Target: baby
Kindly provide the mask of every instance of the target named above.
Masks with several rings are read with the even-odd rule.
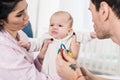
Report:
[[[57,80],[53,77],[56,76],[60,77],[57,74],[56,69],[56,65],[55,63],[58,50],[59,49],[61,44],[64,44],[66,48],[66,49],[70,50],[70,46],[72,38],[72,35],[76,35],[77,37],[77,41],[81,43],[83,42],[87,42],[92,39],[95,38],[96,38],[96,36],[95,32],[92,32],[88,34],[84,33],[85,34],[79,33],[74,33],[73,30],[72,26],[73,22],[73,18],[72,17],[68,12],[63,11],[59,11],[57,12],[56,12],[51,16],[50,21],[49,32],[44,34],[43,36],[38,39],[34,39],[30,42],[26,44],[25,42],[21,43],[21,46],[25,47],[27,50],[32,51],[39,51],[43,44],[44,40],[51,38],[51,40],[52,40],[54,41],[50,44],[49,44],[48,48],[44,57],[43,63],[41,71],[45,73],[45,74],[49,74],[54,80]],[[75,59],[77,59],[78,53],[74,53],[76,54],[72,54],[72,57]],[[60,80],[62,80],[61,77]]]

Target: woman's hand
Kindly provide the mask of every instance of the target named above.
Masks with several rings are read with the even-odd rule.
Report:
[[[49,44],[53,41],[52,37],[51,39],[47,39],[45,40],[39,53],[38,56],[37,56],[40,61],[43,60],[46,52]]]

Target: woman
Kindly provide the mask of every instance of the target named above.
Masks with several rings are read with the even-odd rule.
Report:
[[[24,28],[27,25],[29,17],[28,18],[27,12],[27,8],[28,4],[27,4],[26,0],[0,0],[0,52],[0,80],[48,80],[46,79],[53,80],[50,77],[40,72],[41,62],[42,64],[42,58],[43,58],[41,54],[39,54],[37,58],[34,60],[33,56],[31,56],[30,52],[29,52],[25,49],[24,48],[19,46],[18,41],[22,40],[24,41],[28,41],[28,37],[21,31],[20,30]],[[41,49],[41,53],[45,53],[43,52],[46,51],[46,48],[44,48],[45,47],[52,41],[48,40],[47,40],[45,44],[44,44],[43,49]]]

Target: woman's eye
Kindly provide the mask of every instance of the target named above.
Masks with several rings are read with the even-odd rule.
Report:
[[[21,17],[22,15],[23,14],[20,14],[16,15],[16,17]]]

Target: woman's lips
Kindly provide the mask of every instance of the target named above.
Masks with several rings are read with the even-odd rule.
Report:
[[[28,21],[24,23],[23,26],[27,26],[28,25]]]

